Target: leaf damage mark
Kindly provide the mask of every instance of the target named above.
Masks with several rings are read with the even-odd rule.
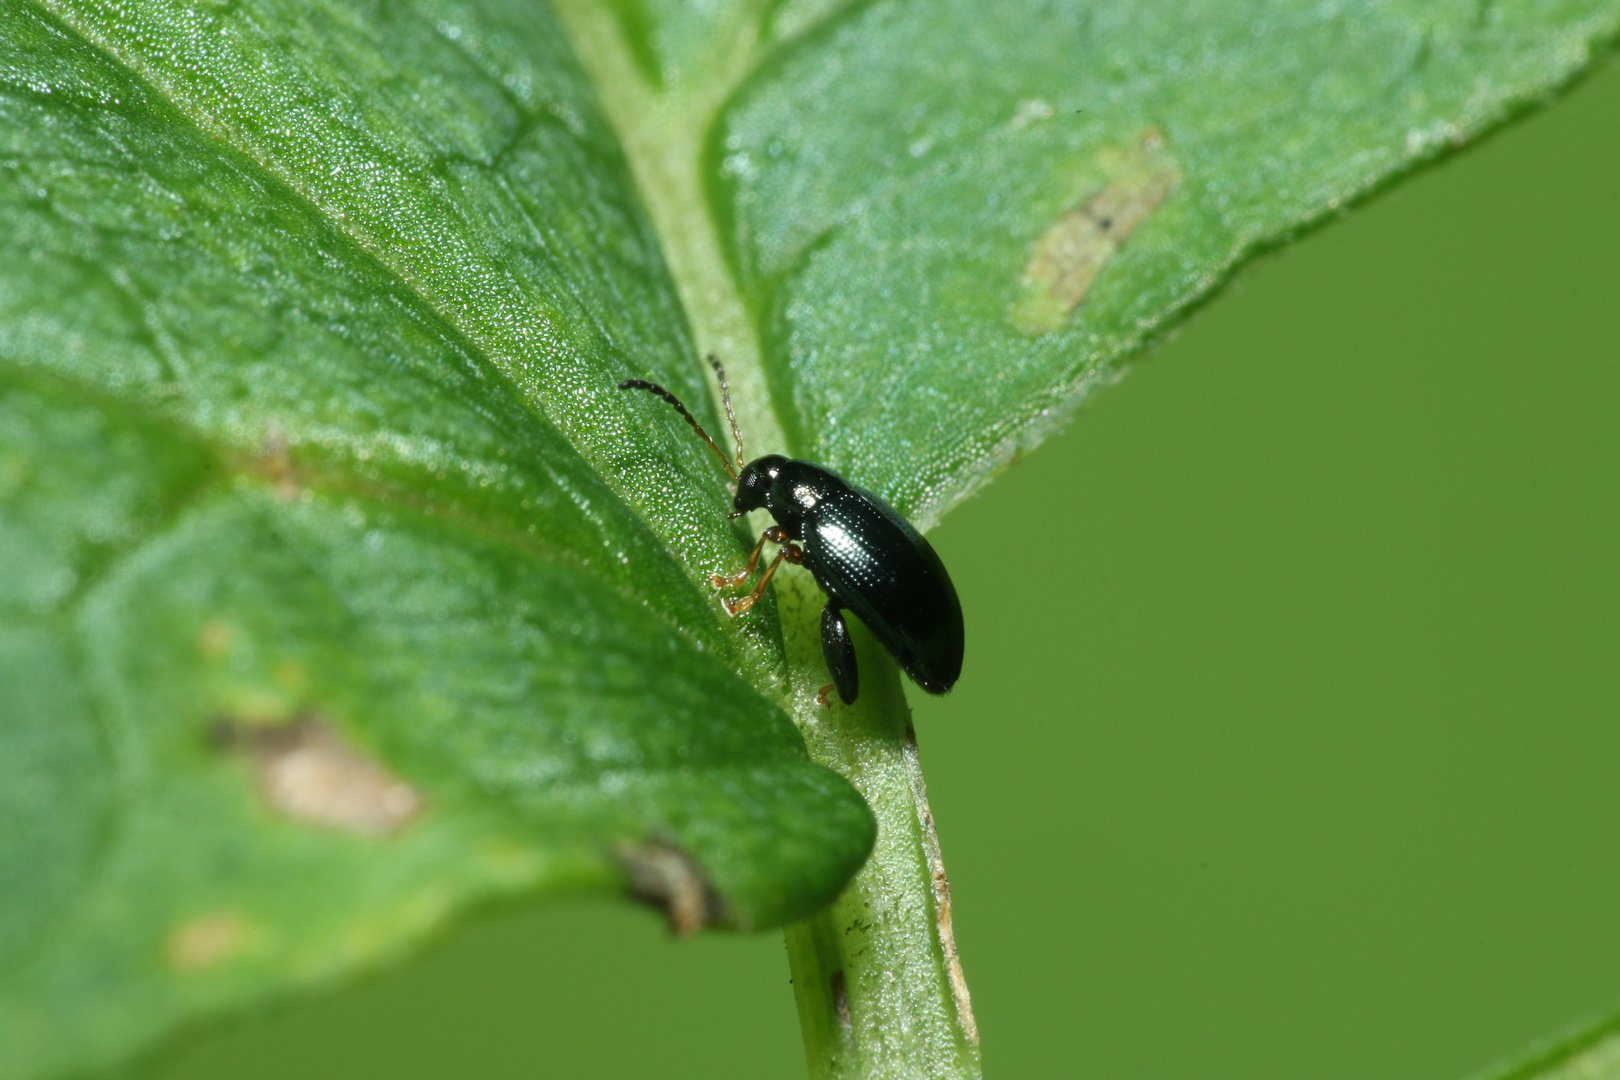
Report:
[[[226,657],[230,651],[236,636],[235,627],[228,621],[222,618],[214,618],[206,622],[197,636],[196,643],[199,652],[208,659],[217,661]]]
[[[1131,148],[1102,151],[1097,158],[1110,180],[1078,206],[1064,214],[1036,239],[1022,274],[1022,293],[1011,305],[1010,318],[1019,332],[1034,337],[1061,328],[1083,301],[1103,266],[1115,255],[1128,236],[1166,199],[1180,178],[1163,134],[1151,128]]]
[[[834,972],[829,981],[829,987],[834,1006],[834,1010],[846,1038],[850,1038],[853,1028],[853,1017],[848,995],[846,978],[842,969]]]
[[[183,973],[196,973],[213,967],[237,954],[248,938],[247,925],[242,916],[230,911],[219,911],[196,917],[181,924],[169,936],[165,944],[165,956],[172,968]]]
[[[1055,115],[1055,109],[1042,98],[1021,100],[1008,126],[1015,131],[1019,131],[1038,121],[1051,118]]]
[[[702,868],[690,855],[672,844],[656,841],[637,845],[621,845],[614,853],[629,878],[630,890],[635,897],[662,909],[668,917],[671,929],[676,936],[684,937],[721,920],[725,915],[724,903],[713,888]]]
[[[420,812],[425,801],[414,788],[343,737],[327,720],[307,715],[285,723],[250,723],[221,718],[210,732],[215,746],[241,754],[251,765],[262,797],[273,811],[291,820],[367,837],[382,837],[398,832]]]
[[[289,439],[280,425],[271,421],[264,434],[259,455],[251,467],[268,480],[279,499],[288,504],[298,501],[300,493],[298,480],[291,457]]]
[[[952,926],[952,904],[949,880],[944,866],[936,829],[919,760],[914,729],[907,719],[906,760],[912,783],[934,899],[937,937],[945,962],[947,975],[960,1026],[972,1044],[977,1045],[979,1040],[975,1017]]]

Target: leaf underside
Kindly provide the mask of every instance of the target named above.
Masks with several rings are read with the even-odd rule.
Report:
[[[560,26],[542,6],[498,0],[349,5],[283,0],[122,5],[20,0],[0,12],[0,1076],[35,1076],[110,1063],[184,1021],[371,965],[486,897],[632,885],[695,924],[778,925],[827,903],[873,844],[872,814],[840,776],[811,762],[786,711],[781,632],[769,602],[735,622],[722,617],[706,578],[737,567],[743,548],[716,463],[664,405],[613,388],[631,374],[670,386],[713,431],[719,419],[669,272],[617,141]],[[698,168],[733,283],[756,326],[777,420],[796,452],[829,464],[927,524],[1045,433],[1149,335],[1212,288],[1240,258],[1490,124],[1575,74],[1618,25],[1616,3],[1247,4],[624,3],[612,5],[648,85],[677,103],[747,28],[753,58],[712,119]]]

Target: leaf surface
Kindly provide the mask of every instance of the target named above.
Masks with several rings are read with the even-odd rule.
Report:
[[[722,617],[706,578],[735,570],[744,550],[715,461],[660,402],[614,389],[628,375],[658,380],[719,429],[699,347],[725,345],[763,440],[830,464],[926,524],[1049,430],[1144,340],[1210,291],[1241,258],[1497,120],[1576,73],[1620,19],[1615,2],[1270,5],[616,0],[609,4],[428,0],[396,4],[23,0],[0,9],[0,1075],[39,1076],[112,1062],[188,1019],[345,975],[395,953],[473,903],[495,896],[629,886],[664,903],[680,926],[781,924],[830,902],[874,847],[873,814],[848,781],[812,761],[785,707],[803,716],[819,662],[790,647],[769,601],[735,623]],[[631,65],[617,79],[586,23],[604,12]],[[729,303],[743,314],[733,341],[711,315]]]
[[[794,452],[839,468],[926,523],[1040,439],[1133,351],[1209,291],[1247,254],[1349,204],[1395,174],[1465,141],[1581,68],[1617,28],[1616,6],[1603,0],[1411,3],[1121,3],[944,0],[860,5],[788,42],[739,89],[711,133],[710,156],[726,248],[762,328],[762,355]],[[688,5],[653,5],[675,23]],[[769,11],[766,34],[792,11]]]
[[[728,626],[697,578],[736,561],[719,470],[653,403],[613,389],[631,372],[669,382],[714,420],[671,288],[613,143],[545,13],[516,6],[450,34],[451,13],[285,8],[91,10],[0,10],[0,200],[0,721],[0,1075],[29,1075],[109,1061],[189,1015],[339,975],[393,951],[481,896],[625,883],[664,901],[680,923],[779,924],[829,901],[872,845],[872,815],[847,782],[809,760],[792,722],[770,698],[782,663],[769,613]]]

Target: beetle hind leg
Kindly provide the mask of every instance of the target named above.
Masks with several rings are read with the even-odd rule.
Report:
[[[830,601],[821,614],[821,638],[824,658],[833,680],[831,687],[824,687],[817,700],[827,705],[826,691],[835,687],[841,700],[847,705],[855,701],[858,693],[859,680],[855,649],[842,613],[834,601]]]

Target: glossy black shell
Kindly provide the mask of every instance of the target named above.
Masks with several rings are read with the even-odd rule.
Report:
[[[919,686],[934,695],[948,692],[960,675],[964,649],[963,617],[957,593],[939,557],[916,529],[882,499],[848,482],[822,466],[774,455],[752,461],[740,476],[735,506],[740,512],[764,507],[804,552],[803,562],[835,605],[855,613]]]

